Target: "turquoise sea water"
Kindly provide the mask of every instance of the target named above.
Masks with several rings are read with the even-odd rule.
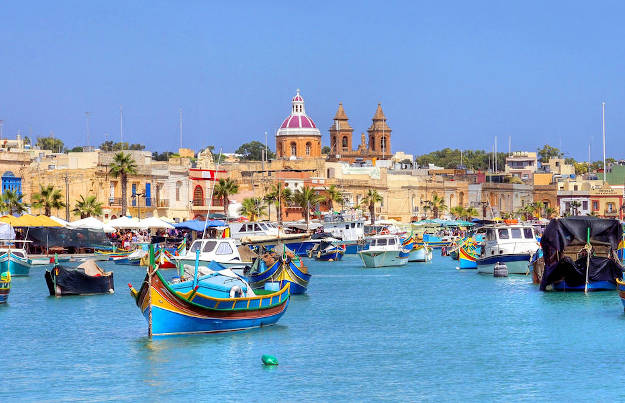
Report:
[[[129,281],[138,288],[145,272],[141,268],[103,263],[115,272],[115,295],[55,298],[48,296],[42,268],[33,268],[30,278],[15,278],[8,306],[0,306],[0,334],[2,338],[2,383],[0,401],[68,400],[115,401],[145,400],[227,401],[429,400],[624,400],[622,350],[625,340],[625,317],[617,293],[540,293],[527,276],[498,279],[455,269],[456,262],[436,254],[433,263],[410,263],[402,268],[362,269],[357,256],[348,256],[341,262],[307,262],[313,276],[307,296],[293,296],[289,308],[277,326],[237,333],[147,339],[147,325],[131,298],[126,285]],[[275,354],[280,366],[266,369],[261,363],[262,354]]]

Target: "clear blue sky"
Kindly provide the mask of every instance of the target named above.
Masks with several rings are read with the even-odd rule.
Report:
[[[48,135],[51,130],[69,146],[86,144],[85,111],[91,112],[91,144],[119,138],[119,105],[124,105],[125,140],[142,143],[155,150],[175,150],[178,146],[178,109],[184,109],[184,145],[196,149],[211,144],[230,152],[243,142],[263,139],[266,130],[274,149],[273,133],[290,110],[290,99],[299,87],[306,101],[307,112],[322,130],[324,146],[329,144],[328,131],[338,104],[342,102],[355,130],[354,143],[359,143],[359,133],[368,127],[378,102],[382,103],[392,130],[392,149],[419,154],[446,147],[490,149],[497,134],[500,150],[506,150],[509,135],[514,149],[534,150],[546,142],[577,158],[586,160],[588,142],[593,138],[593,160],[601,157],[601,101],[606,101],[608,156],[625,157],[625,23],[625,3],[621,1],[584,2],[566,1],[510,1],[378,2],[316,1],[262,2],[154,1],[4,2],[0,16],[0,119],[4,119],[4,136],[16,134]]]

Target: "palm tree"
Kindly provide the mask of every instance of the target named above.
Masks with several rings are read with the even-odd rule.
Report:
[[[545,206],[543,202],[539,201],[537,202],[532,203],[533,209],[533,211],[536,215],[539,220],[541,217],[542,212]]]
[[[127,154],[122,151],[115,154],[113,162],[110,168],[109,173],[115,178],[119,177],[121,182],[122,203],[121,216],[125,216],[127,208],[127,187],[128,175],[132,175],[137,173],[137,167],[136,163],[130,154]]]
[[[276,204],[277,202],[277,193],[273,191],[269,191],[263,196],[263,200],[265,203],[267,207],[267,215],[270,222],[271,220],[271,206]]]
[[[425,202],[425,205],[429,207],[428,210],[430,210],[433,212],[434,218],[439,218],[439,216],[440,212],[444,211],[448,208],[447,207],[443,198],[435,194],[433,196],[432,194],[432,199]]]
[[[576,216],[579,215],[579,209],[582,205],[581,202],[577,201],[572,201],[571,203],[570,201],[569,213]]]
[[[468,207],[470,208],[465,209],[465,215],[467,219],[470,219],[479,215],[479,213],[477,209],[473,207]]]
[[[28,205],[22,201],[23,195],[15,191],[6,189],[2,194],[0,198],[0,210],[9,214],[16,215],[20,215],[26,211],[27,211]]]
[[[290,188],[284,186],[282,183],[279,182],[275,185],[273,185],[271,190],[266,197],[268,197],[267,201],[271,201],[277,208],[278,212],[278,222],[281,223],[282,221],[282,206],[287,205],[291,203],[293,199],[293,193]]]
[[[237,184],[230,177],[225,179],[219,179],[218,183],[215,184],[213,191],[213,196],[221,200],[223,204],[224,211],[224,215],[228,216],[229,196],[238,193],[239,189]]]
[[[556,213],[556,209],[551,207],[545,207],[544,211],[546,219],[551,219]]]
[[[295,193],[293,197],[293,201],[304,210],[305,214],[305,221],[308,225],[309,222],[310,208],[318,203],[324,199],[321,195],[317,194],[314,189],[308,186],[304,186],[301,190],[298,189]]]
[[[40,192],[32,195],[32,203],[33,207],[39,208],[44,210],[44,215],[49,216],[51,215],[51,210],[65,207],[65,204],[62,200],[63,197],[59,189],[55,189],[53,185],[49,185],[45,186],[40,185]]]
[[[76,215],[78,215],[82,219],[93,216],[98,216],[102,215],[102,203],[98,202],[95,195],[89,196],[86,198],[81,195],[79,200],[77,200],[74,209],[71,211]]]
[[[374,189],[369,189],[365,195],[361,202],[362,205],[367,207],[369,211],[370,215],[370,220],[372,226],[375,222],[375,204],[383,201],[383,197]]]
[[[338,188],[334,185],[330,185],[330,187],[326,189],[327,194],[326,199],[330,202],[332,209],[333,207],[333,203],[336,202],[342,205],[344,204],[344,200],[343,196]]]
[[[461,206],[457,206],[450,209],[450,213],[456,217],[456,219],[463,218],[466,216],[466,210]]]
[[[264,206],[264,202],[262,198],[258,197],[247,198],[243,199],[242,204],[240,211],[240,214],[246,216],[250,221],[254,221],[261,216]]]

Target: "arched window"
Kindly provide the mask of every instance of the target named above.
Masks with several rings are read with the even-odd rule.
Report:
[[[177,181],[176,184],[176,201],[180,201],[180,193],[182,185],[182,183],[181,181]]]
[[[332,151],[336,151],[337,141],[336,137],[334,135],[332,138]]]
[[[383,152],[388,152],[388,148],[386,135],[381,137],[381,142],[380,146],[381,146]]]
[[[306,145],[305,151],[307,156],[310,156],[311,152],[311,148],[312,146],[310,142],[307,142]]]
[[[369,142],[369,146],[370,150],[375,151],[375,138],[372,136],[371,135]]]
[[[347,136],[343,136],[342,141],[342,146],[344,149],[348,147],[348,140]]]
[[[204,205],[203,197],[203,193],[204,193],[202,188],[200,185],[196,185],[194,189],[193,196],[193,205],[196,206],[200,206]]]
[[[295,142],[293,142],[290,144],[291,152],[291,156],[296,156],[297,154],[297,146]]]
[[[459,192],[459,198],[458,203],[460,206],[464,206],[464,194],[463,192]]]

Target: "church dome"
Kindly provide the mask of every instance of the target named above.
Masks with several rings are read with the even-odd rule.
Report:
[[[282,123],[277,133],[277,136],[308,136],[312,135],[321,136],[321,134],[314,122],[305,112],[304,101],[298,88],[296,95],[292,99],[292,108],[291,113]]]

